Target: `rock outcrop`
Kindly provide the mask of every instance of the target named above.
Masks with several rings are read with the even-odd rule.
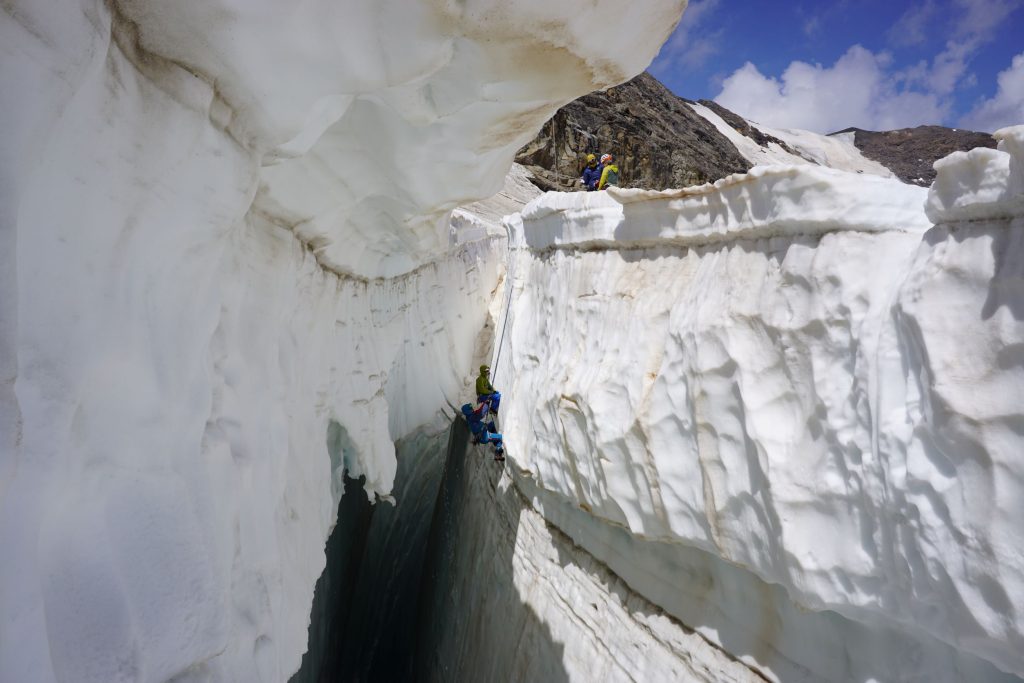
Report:
[[[622,186],[655,189],[682,187],[714,181],[734,173],[746,172],[752,165],[716,127],[694,112],[687,101],[675,95],[647,72],[619,86],[586,95],[563,107],[542,126],[540,133],[517,154],[516,161],[529,167],[536,177],[538,186],[547,190],[582,189],[578,182],[585,154],[610,152],[615,155],[622,171]]]
[[[614,153],[622,171],[622,186],[657,190],[699,185],[764,164],[811,164],[876,175],[894,176],[907,183],[927,187],[937,176],[932,164],[951,153],[980,147],[995,148],[995,139],[989,134],[936,126],[878,132],[849,128],[827,135],[792,129],[775,129],[746,119],[711,100],[689,101],[674,94],[647,72],[610,90],[590,93],[561,108],[543,127],[537,136],[517,153],[516,161],[529,167],[535,184],[543,190],[582,190],[578,181],[586,154]]]
[[[851,127],[830,135],[852,134],[853,143],[865,157],[876,161],[888,167],[901,181],[921,186],[929,186],[937,175],[933,165],[936,161],[954,152],[970,150],[976,148],[996,148],[996,141],[991,134],[930,125],[881,132],[869,131]]]

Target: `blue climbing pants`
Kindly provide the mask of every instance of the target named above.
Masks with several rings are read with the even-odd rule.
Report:
[[[490,394],[484,394],[478,395],[478,403],[486,401],[490,403],[490,410],[496,413],[499,408],[501,396],[500,392],[495,392]]]

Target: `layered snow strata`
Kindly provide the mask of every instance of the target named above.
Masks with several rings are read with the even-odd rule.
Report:
[[[778,611],[764,646],[732,653],[787,681],[803,666],[811,679],[865,675],[863,664],[843,658],[871,657],[895,668],[867,673],[885,679],[927,671],[930,680],[998,678],[986,660],[1006,671],[1024,675],[1024,638],[1017,606],[1024,603],[1024,542],[1018,530],[1024,495],[1019,457],[1024,365],[1015,350],[1023,343],[1024,237],[1018,217],[926,229],[922,190],[893,181],[806,167],[761,170],[689,192],[546,195],[509,221],[516,249],[511,266],[515,283],[496,379],[508,396],[504,428],[512,459],[536,487],[539,506],[563,500],[598,522],[623,528],[655,550],[626,554],[594,530],[587,548],[617,566],[635,589],[670,610],[674,568],[693,565],[682,556],[701,549],[783,587],[797,608]],[[844,629],[814,629],[793,616],[801,610],[834,610],[851,623],[886,629],[885,653],[849,652]],[[964,154],[964,163],[943,165],[928,204],[947,202],[948,172],[970,174],[975,158]],[[680,608],[677,616],[714,639],[721,630]],[[1012,169],[1016,130],[1003,133],[1004,162]],[[917,652],[911,664],[900,664],[900,650]],[[719,605],[735,624],[743,615]],[[800,642],[816,642],[817,655]]]
[[[367,491],[385,496],[393,485],[395,440],[433,422],[466,381],[500,271],[503,242],[485,230],[467,236],[449,222],[450,209],[498,191],[515,151],[559,105],[590,90],[626,79],[644,67],[677,20],[684,2],[409,2],[405,0],[313,3],[116,0],[4,3],[0,25],[0,360],[0,681],[283,680],[300,665],[314,583],[324,564],[323,543],[333,523],[342,469],[367,476]]]

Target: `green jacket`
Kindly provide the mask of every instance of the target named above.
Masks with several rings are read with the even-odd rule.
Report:
[[[599,190],[604,189],[610,185],[617,186],[619,181],[619,167],[614,163],[610,163],[604,166],[598,186]]]
[[[487,375],[481,373],[476,380],[476,391],[477,395],[483,395],[497,392],[492,385]]]

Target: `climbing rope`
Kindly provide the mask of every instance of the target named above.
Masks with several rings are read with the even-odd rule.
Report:
[[[500,368],[499,364],[506,336],[508,318],[511,305],[511,300],[514,283],[516,261],[513,256],[514,252],[511,245],[512,239],[511,233],[508,237],[508,251],[506,277],[505,288],[506,286],[506,294],[504,304],[504,313],[502,316],[501,331],[498,337],[498,341],[495,358],[491,365],[493,369],[493,377],[496,383]],[[496,415],[495,420],[498,427],[498,431],[501,432],[501,420],[500,415]]]
[[[511,244],[511,234],[509,238],[506,279],[505,287],[506,287],[505,301],[503,305],[504,311],[502,318],[502,322],[501,331],[498,344],[496,348],[496,356],[491,366],[494,370],[493,375],[496,381],[500,366],[499,366],[501,354],[504,344],[511,301],[512,292],[514,281],[515,261]]]

